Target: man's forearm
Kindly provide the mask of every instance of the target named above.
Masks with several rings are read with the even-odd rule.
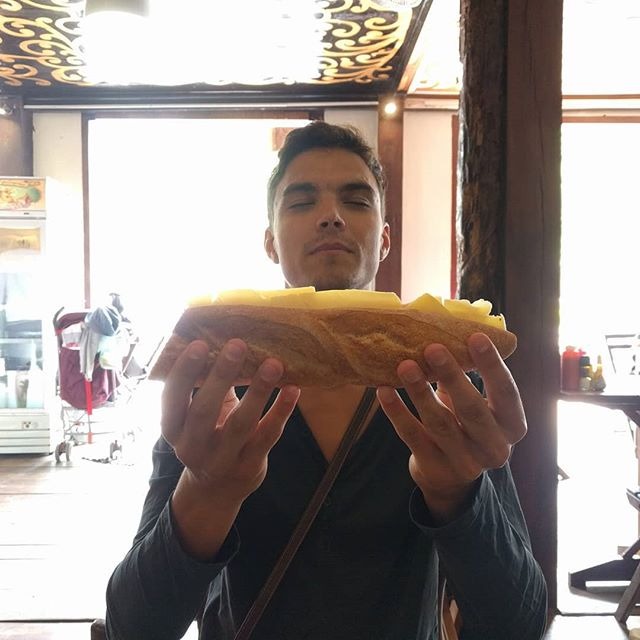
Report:
[[[185,468],[171,499],[173,522],[179,539],[184,551],[197,560],[207,561],[215,557],[230,532],[241,505],[241,501],[219,495],[214,491],[204,489]]]
[[[114,571],[107,588],[107,628],[109,640],[176,640],[182,636],[201,608],[208,586],[237,550],[238,542],[234,536],[219,552],[215,562],[198,562],[184,551],[174,529],[169,504],[166,504],[152,529],[134,545]]]

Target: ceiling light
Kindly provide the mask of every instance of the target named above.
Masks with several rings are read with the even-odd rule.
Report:
[[[374,0],[376,4],[383,8],[398,11],[405,9],[409,9],[417,7],[421,4],[422,0]]]
[[[134,15],[145,16],[149,14],[149,0],[86,0],[85,9],[85,16],[94,15],[98,13],[109,12],[117,12]]]
[[[383,110],[386,116],[392,116],[396,114],[398,109],[397,103],[393,100],[388,100],[384,105]]]
[[[87,14],[82,25],[82,35],[77,41],[79,52],[86,64],[84,74],[90,82],[119,85],[134,84],[169,86],[202,83],[217,85],[236,83],[241,84],[292,83],[309,81],[320,76],[320,63],[324,50],[323,41],[328,26],[323,19],[322,0],[245,0],[241,3],[215,3],[210,0],[182,0],[179,4],[158,0],[148,0],[148,12],[143,12],[140,1],[112,0],[87,0]],[[198,16],[187,28],[182,28],[182,16]],[[241,40],[235,26],[243,24]],[[95,10],[94,3],[108,9]]]

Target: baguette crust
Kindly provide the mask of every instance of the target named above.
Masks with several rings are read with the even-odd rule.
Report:
[[[407,309],[389,310],[359,309],[301,309],[246,305],[212,305],[191,307],[184,312],[154,365],[149,378],[163,381],[177,358],[192,340],[201,339],[211,347],[205,377],[225,342],[232,338],[240,338],[248,344],[248,355],[240,377],[250,379],[266,357],[275,357],[283,363],[285,372],[278,386],[289,384],[330,388],[347,384],[402,387],[395,369],[402,360],[413,359],[427,372],[423,351],[428,344],[439,343],[447,347],[465,372],[475,368],[466,345],[469,335],[478,332],[485,333],[494,343],[502,358],[508,357],[516,348],[516,336],[511,332],[477,322],[465,320],[448,314],[426,313]]]

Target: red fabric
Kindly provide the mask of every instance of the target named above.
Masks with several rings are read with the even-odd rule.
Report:
[[[59,394],[61,398],[77,409],[86,409],[90,415],[92,410],[103,405],[112,397],[117,385],[116,378],[113,372],[104,370],[96,361],[91,382],[86,380],[80,369],[79,350],[61,347],[59,351]]]

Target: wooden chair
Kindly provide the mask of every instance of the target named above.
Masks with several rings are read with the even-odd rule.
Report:
[[[90,640],[106,640],[106,630],[105,623],[104,619],[96,619],[92,624],[90,630],[91,634],[90,636]]]
[[[636,333],[605,334],[606,343],[614,372],[619,375],[640,375],[640,335]],[[630,583],[622,595],[614,616],[619,623],[624,624],[640,600],[640,562],[632,575]],[[640,491],[627,488],[627,499],[634,508],[640,512]],[[640,538],[625,551],[622,558],[630,562],[633,561],[640,548]],[[638,434],[636,429],[636,457],[638,457]],[[633,430],[632,420],[627,416],[630,428]]]
[[[605,334],[605,340],[613,370],[618,375],[640,375],[640,362],[638,361],[640,350],[640,334],[636,333],[618,333],[616,334]]]

